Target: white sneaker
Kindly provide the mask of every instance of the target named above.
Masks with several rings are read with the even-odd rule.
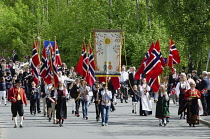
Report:
[[[105,126],[108,126],[108,124],[105,124]]]

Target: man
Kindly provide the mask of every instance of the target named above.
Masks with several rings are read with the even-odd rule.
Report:
[[[97,83],[95,84],[94,84],[92,88],[94,89],[92,89],[93,93],[93,97],[95,101],[94,100],[95,105],[96,115],[96,121],[99,121],[101,112],[100,96],[99,85],[98,83]]]
[[[208,87],[207,88],[208,94],[206,98],[207,104],[207,111],[209,116],[210,114],[210,72],[207,73],[208,81]]]
[[[12,60],[15,64],[16,61],[18,61],[18,55],[16,54],[16,50],[13,50],[13,55]]]
[[[70,92],[70,96],[75,99],[76,108],[75,112],[75,116],[79,117],[80,116],[79,113],[80,103],[80,99],[79,84],[79,79],[78,78],[74,80],[76,81],[73,83],[73,87],[72,87]]]
[[[23,116],[24,112],[23,107],[23,103],[24,103],[26,107],[27,105],[27,101],[25,93],[23,88],[19,87],[21,86],[21,82],[20,79],[16,79],[18,80],[15,80],[16,86],[11,89],[8,94],[8,97],[9,99],[12,103],[11,107],[13,118],[15,124],[14,128],[17,128],[17,113],[19,114],[20,118],[20,128],[24,127],[23,126],[22,124],[23,120]]]
[[[128,82],[128,72],[126,72],[126,70],[125,66],[122,66],[122,69],[120,79],[120,95],[121,103],[123,103],[123,98],[125,101],[125,103],[129,103],[127,102],[128,98],[128,91],[126,85],[127,80]]]
[[[136,69],[135,67],[131,67],[130,70],[128,84],[129,89],[130,88],[129,92],[133,91],[132,90],[132,87],[135,85],[139,86],[140,84],[140,80],[135,80],[135,77],[134,79],[136,72],[135,73]]]
[[[196,89],[200,89],[198,88],[199,84],[199,80],[200,82],[198,75],[197,77],[197,72],[198,71],[194,70],[192,72],[192,79],[195,81],[196,85]]]
[[[208,96],[208,94],[207,89],[209,85],[209,81],[207,77],[207,73],[208,72],[204,71],[202,73],[203,80],[200,82],[199,87],[199,91],[201,91],[201,99],[203,110],[203,114],[200,116],[207,116],[208,115],[207,108],[207,100],[206,100]]]

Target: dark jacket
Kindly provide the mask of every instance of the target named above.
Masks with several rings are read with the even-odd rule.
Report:
[[[6,83],[5,82],[1,82],[0,85],[0,91],[6,91]]]
[[[200,91],[204,90],[202,89],[207,89],[209,84],[208,79],[209,78],[203,78],[203,79],[198,85],[199,92]],[[205,96],[208,96],[208,93],[206,93]]]
[[[140,85],[140,80],[135,80],[133,74],[134,73],[129,73],[129,77],[128,84],[129,87],[133,87],[135,85]]]
[[[70,91],[70,95],[71,97],[76,99],[79,95],[80,94],[79,91],[79,87],[75,84],[74,84]]]
[[[140,96],[140,92],[138,91],[134,91],[136,90],[132,91],[131,91],[130,95],[134,95],[132,97],[132,102],[138,102],[140,97],[138,96]]]
[[[39,97],[41,96],[39,91],[38,88],[31,88],[30,93],[30,100],[37,99],[41,98]]]

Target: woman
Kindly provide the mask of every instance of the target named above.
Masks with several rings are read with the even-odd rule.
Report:
[[[67,90],[63,82],[59,82],[59,85],[57,91],[57,98],[56,113],[56,119],[59,119],[59,126],[62,127],[63,125],[64,119],[68,118],[67,117],[67,108],[66,104],[67,98]]]
[[[166,126],[167,122],[167,118],[171,117],[170,116],[169,110],[169,106],[168,103],[169,99],[168,95],[166,91],[165,85],[161,85],[158,93],[158,100],[156,106],[156,118],[159,118],[159,126],[163,126],[162,125]]]
[[[6,85],[5,78],[3,77],[1,77],[0,82],[0,103],[1,105],[2,98],[3,96],[5,107],[6,105]]]
[[[148,114],[152,114],[152,107],[149,93],[150,89],[151,88],[147,85],[146,80],[144,77],[142,80],[142,85],[140,87],[141,96],[139,100],[140,102],[140,115],[143,116],[147,116]]]
[[[193,80],[191,83],[190,81],[190,89],[186,91],[184,98],[187,102],[187,122],[189,125],[190,127],[192,124],[194,128],[195,126],[195,124],[199,124],[199,106],[198,99],[202,98],[201,97],[201,96],[200,92],[196,89],[195,90],[196,84]]]
[[[182,118],[183,114],[184,111],[184,120],[186,117],[186,109],[185,104],[186,106],[186,101],[184,99],[185,93],[189,88],[190,90],[190,87],[186,77],[186,74],[185,73],[181,73],[180,76],[180,82],[177,83],[176,88],[176,95],[178,96],[179,100],[179,104],[178,115],[180,115],[181,113],[180,119]]]
[[[88,104],[89,100],[89,95],[90,87],[88,86],[87,85],[86,81],[82,80],[81,83],[80,87],[81,99],[82,104],[83,118],[84,119],[88,120],[88,106],[89,102]]]

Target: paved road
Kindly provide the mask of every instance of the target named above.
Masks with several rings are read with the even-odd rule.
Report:
[[[68,106],[68,118],[65,122],[63,127],[57,127],[59,126],[48,122],[47,118],[42,116],[42,114],[38,114],[35,116],[31,116],[29,113],[29,106],[25,107],[25,119],[23,124],[25,128],[13,128],[14,124],[11,119],[10,104],[6,106],[0,105],[0,134],[0,138],[5,139],[12,139],[16,138],[27,139],[48,139],[46,138],[55,139],[65,139],[69,138],[78,139],[83,138],[91,139],[89,138],[112,139],[131,139],[137,138],[146,139],[150,138],[161,139],[174,139],[189,139],[206,139],[210,138],[210,133],[208,128],[201,124],[196,127],[189,127],[184,119],[180,120],[177,114],[177,106],[173,104],[170,105],[170,109],[171,115],[170,121],[166,127],[158,127],[158,119],[154,118],[155,108],[155,104],[153,104],[153,115],[146,117],[131,113],[132,106],[130,100],[128,104],[123,103],[119,103],[119,99],[115,110],[117,111],[110,113],[109,126],[105,127],[102,127],[100,121],[98,124],[95,120],[95,116],[94,105],[90,105],[89,110],[89,120],[83,120],[82,117],[75,117],[71,113],[71,108],[72,107]]]

